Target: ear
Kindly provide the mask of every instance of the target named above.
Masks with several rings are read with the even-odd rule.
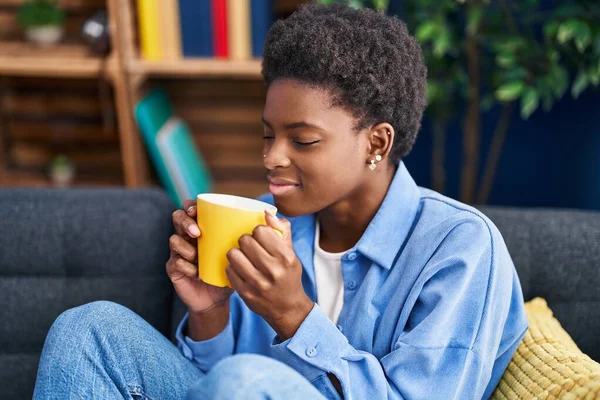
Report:
[[[393,127],[388,123],[379,123],[381,124],[374,125],[368,133],[369,143],[366,163],[370,164],[372,160],[376,160],[377,155],[381,156],[381,161],[387,160],[392,148],[394,133]]]

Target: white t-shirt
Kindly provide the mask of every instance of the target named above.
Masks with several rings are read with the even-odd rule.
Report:
[[[320,240],[320,225],[317,219],[316,226],[314,249],[314,263],[317,292],[317,303],[335,325],[336,324],[343,305],[344,290],[344,286],[341,265],[341,260],[345,252],[335,253],[329,253],[320,248],[319,242]]]

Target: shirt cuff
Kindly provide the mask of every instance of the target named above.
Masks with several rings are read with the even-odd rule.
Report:
[[[271,345],[271,349],[273,357],[295,369],[310,381],[328,372],[337,372],[344,353],[348,345],[348,340],[329,319],[316,303],[312,310],[305,319],[293,337],[283,342],[276,336]]]
[[[183,335],[183,329],[187,326],[189,313],[186,312],[176,331],[176,336],[178,348],[182,351],[183,355],[194,364],[202,371],[206,373],[217,363],[221,360],[233,354],[234,348],[234,339],[231,316],[227,325],[223,331],[213,338],[203,341],[195,341],[187,336]]]

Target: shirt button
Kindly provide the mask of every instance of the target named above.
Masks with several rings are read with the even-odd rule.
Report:
[[[351,261],[355,260],[357,258],[357,254],[354,252],[352,252],[348,254],[347,259]]]
[[[343,332],[343,328],[342,325],[337,325],[338,330],[341,332]]]
[[[311,358],[315,357],[317,354],[318,353],[316,348],[314,347],[310,347],[306,349],[306,355]]]
[[[347,285],[346,285],[349,290],[354,290],[356,287],[356,282],[352,280],[348,282]]]

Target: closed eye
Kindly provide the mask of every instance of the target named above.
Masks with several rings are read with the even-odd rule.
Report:
[[[305,147],[308,146],[313,145],[319,142],[320,142],[320,140],[317,140],[309,142],[304,142],[294,141],[295,144],[301,146]]]

